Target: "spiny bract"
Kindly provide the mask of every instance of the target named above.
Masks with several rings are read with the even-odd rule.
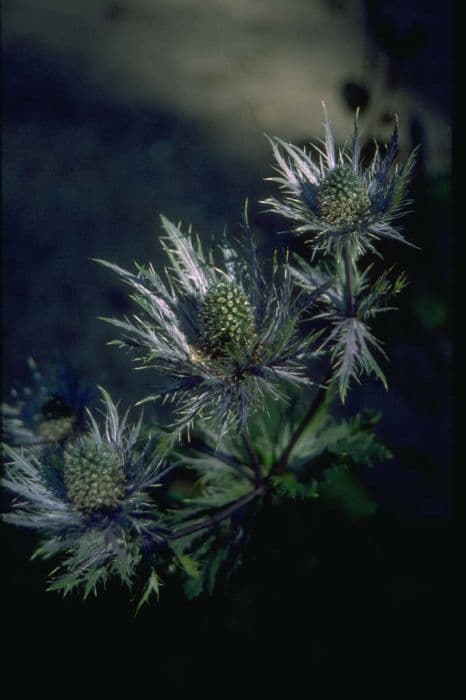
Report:
[[[375,355],[386,356],[381,344],[374,335],[369,325],[375,316],[395,309],[393,299],[406,287],[406,278],[404,274],[392,275],[393,269],[386,270],[377,279],[369,280],[370,267],[362,272],[352,261],[353,289],[353,313],[348,315],[347,301],[345,293],[346,275],[344,260],[335,260],[330,264],[328,260],[321,261],[320,265],[312,266],[302,258],[296,258],[297,266],[291,266],[291,272],[297,283],[307,293],[313,319],[327,324],[327,328],[322,335],[320,349],[329,351],[335,377],[338,381],[341,399],[345,400],[351,379],[358,380],[364,374],[374,374],[387,387],[387,380]]]

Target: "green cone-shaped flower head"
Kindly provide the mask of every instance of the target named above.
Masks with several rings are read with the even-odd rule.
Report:
[[[110,446],[102,442],[97,444],[92,437],[85,436],[70,444],[66,449],[64,455],[64,480],[68,496],[75,508],[80,511],[90,513],[117,506],[124,494],[125,476],[121,459],[117,452]]]
[[[229,282],[222,282],[213,285],[209,288],[204,298],[201,313],[201,348],[206,355],[214,359],[221,359],[229,355],[240,355],[251,351],[256,341],[256,333],[253,310],[247,296],[239,285]]]
[[[370,202],[364,181],[350,167],[343,164],[328,172],[318,190],[317,201],[321,218],[326,223],[333,226],[342,226],[356,224],[369,210]]]
[[[37,433],[44,440],[52,442],[59,441],[71,436],[75,428],[76,418],[71,410],[59,396],[55,395],[42,406],[37,422]]]

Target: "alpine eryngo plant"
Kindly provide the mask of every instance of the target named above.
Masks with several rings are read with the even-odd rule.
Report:
[[[162,245],[169,265],[159,272],[149,263],[130,272],[100,259],[128,285],[139,311],[126,319],[106,319],[122,332],[115,344],[137,351],[136,364],[146,371],[150,388],[138,403],[166,402],[173,412],[167,427],[141,418],[135,426],[128,425],[128,411],[122,419],[111,397],[102,389],[104,412],[99,420],[87,408],[91,393],[65,381],[43,381],[34,363],[35,387],[4,406],[6,473],[3,483],[14,497],[5,521],[36,530],[41,540],[35,555],[57,561],[49,587],[66,592],[80,586],[86,597],[114,574],[135,591],[141,606],[169,576],[181,574],[189,597],[214,590],[219,572],[226,581],[245,553],[258,509],[274,507],[280,499],[323,499],[336,479],[349,479],[355,490],[354,473],[358,466],[375,464],[391,456],[374,434],[377,418],[363,413],[336,422],[331,413],[338,392],[343,402],[353,380],[372,372],[387,386],[380,357],[384,352],[370,325],[375,316],[393,309],[393,299],[406,285],[405,275],[386,270],[374,280],[369,256],[375,253],[377,240],[384,237],[407,242],[395,225],[406,204],[406,186],[415,156],[400,170],[397,165],[398,133],[396,127],[384,156],[377,150],[371,163],[363,169],[357,114],[350,148],[336,149],[326,114],[324,149],[313,154],[276,138],[271,140],[282,197],[265,200],[273,211],[292,221],[292,231],[306,238],[310,252],[308,259],[297,258],[278,246],[269,264],[260,264],[247,221],[241,237],[224,236],[208,251],[196,236],[162,217]],[[189,499],[176,494],[176,482],[195,475]]]

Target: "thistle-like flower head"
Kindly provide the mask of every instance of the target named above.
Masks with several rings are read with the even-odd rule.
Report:
[[[324,118],[325,138],[322,149],[314,146],[315,158],[312,153],[276,138],[271,139],[278,175],[269,179],[278,183],[283,193],[282,199],[271,197],[264,201],[272,211],[294,222],[292,231],[298,235],[307,235],[314,252],[321,251],[342,253],[342,248],[348,241],[359,255],[368,249],[375,252],[374,243],[379,238],[391,238],[407,243],[404,237],[391,223],[401,216],[409,202],[406,198],[406,187],[414,162],[414,152],[409,158],[404,168],[399,169],[395,161],[398,153],[398,129],[397,122],[383,158],[377,148],[371,163],[364,169],[361,162],[361,146],[356,112],[351,146],[336,151],[333,135],[324,105]]]
[[[77,586],[83,586],[85,595],[95,590],[98,583],[103,583],[114,573],[129,586],[142,559],[155,558],[154,543],[161,541],[160,516],[155,505],[150,502],[149,489],[158,485],[163,475],[160,471],[161,460],[150,441],[139,447],[140,421],[130,429],[127,425],[128,412],[121,418],[109,395],[102,389],[105,408],[103,429],[90,414],[90,428],[84,435],[76,437],[48,454],[36,455],[29,451],[19,451],[5,445],[4,449],[11,460],[7,466],[3,485],[17,496],[10,513],[3,516],[4,520],[13,524],[34,529],[40,533],[43,542],[34,555],[44,558],[61,556],[57,570],[61,573],[51,582],[50,589],[61,590],[66,593]]]
[[[68,363],[58,360],[48,365],[41,371],[33,359],[29,358],[28,363],[32,378],[32,384],[21,391],[14,390],[10,401],[2,404],[3,432],[5,441],[13,446],[23,446],[37,453],[41,453],[70,438],[81,433],[86,428],[87,418],[86,409],[95,397],[96,392],[95,388],[82,382]]]
[[[220,426],[220,434],[231,425],[243,427],[252,409],[261,405],[266,396],[278,398],[278,381],[306,382],[306,363],[311,354],[310,349],[311,337],[304,338],[298,333],[299,309],[292,297],[292,286],[287,264],[275,265],[272,280],[267,284],[258,266],[255,249],[249,236],[235,248],[225,241],[207,258],[198,239],[161,217],[166,234],[162,244],[171,264],[166,271],[168,283],[164,283],[152,266],[138,267],[138,274],[133,274],[104,261],[98,261],[116,271],[134,290],[132,297],[142,309],[142,314],[126,320],[105,319],[124,330],[124,338],[116,344],[142,349],[139,359],[144,367],[156,368],[163,381],[157,388],[158,394],[149,396],[143,400],[153,400],[159,396],[172,397],[177,407],[176,429],[180,430],[191,425],[195,418],[216,419]]]

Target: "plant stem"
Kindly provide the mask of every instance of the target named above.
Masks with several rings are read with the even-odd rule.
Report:
[[[309,408],[291,437],[288,444],[273,466],[266,480],[264,480],[259,459],[246,433],[243,433],[243,441],[253,466],[256,480],[256,488],[237,500],[229,504],[213,515],[209,516],[198,522],[173,532],[164,532],[162,535],[166,542],[177,540],[201,530],[213,527],[253,500],[260,495],[264,495],[267,491],[267,481],[273,476],[283,472],[286,468],[288,460],[295,446],[306,427],[324,405],[328,395],[329,388],[325,386],[328,376],[319,388]],[[230,465],[238,468],[238,463],[234,462]]]
[[[213,527],[256,498],[269,492],[269,482],[270,478],[285,471],[290,455],[308,424],[316,417],[319,411],[326,403],[331,387],[325,386],[331,377],[331,373],[329,373],[315,395],[306,413],[292,435],[286,447],[274,464],[266,479],[264,479],[261,464],[257,454],[246,432],[241,435],[254,472],[256,488],[244,496],[221,509],[213,515],[208,516],[199,522],[187,526],[177,531],[161,533],[166,542],[177,540],[204,529]],[[241,471],[245,471],[244,467],[234,459],[226,455],[220,455],[199,440],[194,447],[209,454],[216,456],[227,464]]]
[[[328,389],[325,385],[327,380],[320,386],[306,413],[292,435],[288,444],[280,456],[272,467],[268,477],[269,478],[285,471],[289,458],[300,437],[307,426],[314,417],[325,402],[327,398]]]
[[[354,316],[354,275],[351,251],[350,239],[346,239],[344,246],[343,256],[345,269],[345,285],[346,307],[346,313],[348,317]]]
[[[263,483],[263,477],[261,465],[259,459],[253,446],[245,430],[242,435],[243,441],[254,471],[255,477],[255,484],[257,488]]]
[[[203,452],[208,455],[216,458],[220,461],[236,470],[245,477],[252,481],[252,474],[238,461],[231,456],[212,449],[199,438],[192,438],[190,445],[201,452]]]
[[[215,526],[217,524],[228,517],[258,496],[264,493],[264,486],[259,486],[241,498],[231,503],[214,515],[207,518],[200,522],[169,534],[165,535],[165,539],[173,541],[174,540],[179,539],[200,530]]]
[[[157,480],[161,480],[171,472],[178,467],[177,466],[176,464],[173,464],[161,471],[157,474]]]

